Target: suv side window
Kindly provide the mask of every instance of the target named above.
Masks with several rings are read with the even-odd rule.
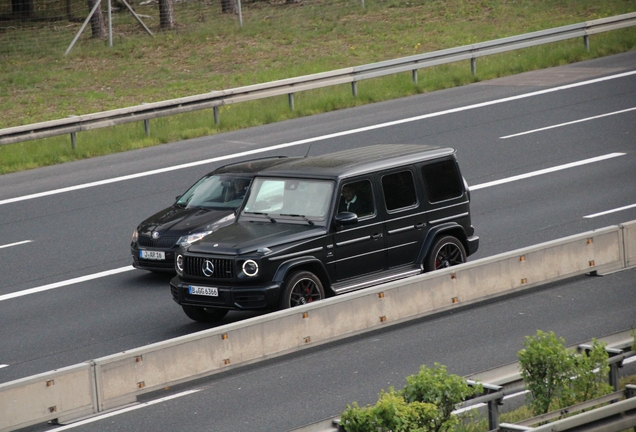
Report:
[[[371,183],[368,179],[350,183],[345,183],[342,187],[340,199],[338,207],[338,213],[347,212],[356,213],[359,218],[375,214],[375,209]]]
[[[462,181],[458,172],[456,164],[451,159],[424,165],[422,172],[429,201],[433,203],[460,197],[463,192],[463,188]]]
[[[411,171],[408,170],[386,175],[382,177],[382,183],[384,198],[386,205],[387,211],[391,212],[392,211],[413,206],[417,204],[417,199],[414,181]]]

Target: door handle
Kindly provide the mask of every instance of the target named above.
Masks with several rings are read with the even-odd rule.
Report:
[[[377,240],[383,237],[382,233],[377,233],[372,235],[371,234],[371,238],[374,240]]]
[[[416,223],[415,226],[415,228],[419,230],[420,229],[421,229],[426,226],[426,223]]]

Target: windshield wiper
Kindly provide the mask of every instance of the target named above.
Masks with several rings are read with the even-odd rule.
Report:
[[[314,226],[314,222],[308,219],[305,215],[295,214],[280,214],[280,216],[284,216],[293,217],[303,218],[310,226]]]
[[[272,223],[276,223],[276,220],[268,215],[267,213],[261,212],[256,212],[244,211],[245,214],[250,214],[264,216],[268,218]]]

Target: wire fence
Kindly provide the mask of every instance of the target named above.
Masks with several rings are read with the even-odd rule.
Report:
[[[75,37],[78,45],[85,43],[116,43],[133,38],[153,37],[153,33],[163,30],[194,33],[212,27],[225,30],[260,25],[294,26],[298,23],[291,17],[296,8],[303,8],[303,14],[340,16],[345,15],[353,9],[364,10],[364,0],[131,0],[101,0],[93,16],[87,20],[97,0],[0,0],[0,55],[24,54],[29,56],[40,55],[64,54],[72,47]],[[401,3],[411,5],[425,2],[425,0],[392,0],[385,5],[389,6]],[[165,4],[170,4],[172,16],[169,25],[165,25]],[[94,21],[99,17],[103,26],[101,34],[96,30]]]

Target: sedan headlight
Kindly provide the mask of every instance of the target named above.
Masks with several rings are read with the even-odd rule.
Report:
[[[177,254],[175,258],[175,269],[178,274],[181,275],[183,274],[184,257],[180,254]]]
[[[180,237],[178,241],[177,240],[177,245],[190,244],[202,239],[204,237],[212,233],[214,231],[205,231],[203,232],[195,233],[188,235]]]
[[[242,268],[244,274],[250,277],[253,277],[257,275],[259,270],[258,264],[253,260],[248,260],[243,263]]]
[[[137,242],[139,234],[137,229],[136,228],[133,232],[132,237],[132,242],[135,243]]]

